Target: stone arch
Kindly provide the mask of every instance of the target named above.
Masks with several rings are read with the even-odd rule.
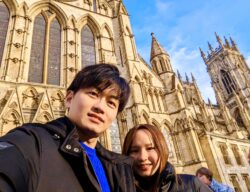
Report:
[[[160,124],[157,120],[154,119],[153,118],[151,123],[153,123],[151,124],[157,127],[159,129],[161,129],[161,125]]]
[[[143,124],[147,124],[150,123],[150,117],[146,111],[144,110],[142,111],[140,117],[141,115],[141,121],[139,121]]]
[[[103,60],[102,57],[101,43],[100,32],[100,27],[98,23],[91,15],[87,14],[80,18],[77,23],[77,27],[80,31],[80,35],[78,37],[79,41],[78,39],[79,44],[81,44],[79,51],[79,55],[81,55],[81,66],[78,67],[81,68],[84,66],[98,63],[98,62]],[[90,42],[86,44],[85,41],[88,41],[84,38],[91,38]],[[85,65],[84,63],[85,59],[83,59],[87,57]],[[83,34],[87,32],[87,35]],[[87,46],[89,47],[84,47]]]
[[[12,109],[8,111],[2,116],[2,127],[0,135],[3,135],[10,131],[12,129],[22,124],[22,121],[21,116],[16,110]]]
[[[87,25],[89,26],[93,33],[95,37],[99,37],[101,33],[100,34],[101,29],[98,23],[90,14],[87,14],[83,16],[78,20],[77,24],[78,23],[77,27],[79,30],[80,32],[84,26]]]
[[[10,16],[11,15],[17,14],[16,13],[18,7],[18,4],[16,0],[2,0],[2,2],[6,5],[10,12]]]
[[[41,114],[40,113],[36,119],[37,122],[44,123],[48,122],[52,120],[53,120],[53,118],[51,114],[46,111],[43,111]]]
[[[173,126],[171,122],[169,120],[165,119],[161,122],[162,127],[163,126],[168,127],[168,130],[171,134],[173,131]]]
[[[67,16],[63,9],[55,3],[51,2],[46,2],[40,1],[36,3],[35,3],[32,5],[27,13],[27,16],[34,20],[36,16],[40,14],[43,11],[51,11],[56,13],[56,18],[57,16],[58,21],[62,27],[62,28],[66,27],[67,21]]]
[[[110,61],[115,54],[115,50],[113,36],[112,31],[109,26],[106,23],[102,25],[101,30],[101,42],[102,50],[102,54],[105,54],[105,62],[107,62],[106,60]]]
[[[74,15],[72,15],[68,18],[67,23],[67,25],[72,26],[74,29],[77,28],[77,21]]]

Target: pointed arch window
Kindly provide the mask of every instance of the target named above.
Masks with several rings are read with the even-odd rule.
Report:
[[[232,78],[231,77],[226,71],[222,70],[221,71],[221,76],[222,82],[228,94],[230,94],[234,91],[232,90],[236,90],[236,86]]]
[[[31,54],[29,68],[29,72],[28,81],[31,82],[51,84],[56,85],[60,85],[61,57],[61,27],[56,17],[56,15],[50,12],[43,12],[35,18],[33,30],[32,44],[31,49]],[[48,39],[46,37],[48,33]]]
[[[60,69],[61,57],[61,27],[57,19],[56,18],[51,22],[49,41],[49,46],[48,65],[48,84],[60,85],[60,75],[61,67]]]
[[[3,54],[5,43],[7,32],[9,22],[10,14],[8,9],[6,5],[2,2],[0,2],[0,65],[1,67],[2,57],[3,59]]]
[[[91,30],[87,24],[82,30],[81,35],[81,58],[82,68],[86,66],[92,65],[96,64],[96,58],[95,47],[95,43],[94,36]]]

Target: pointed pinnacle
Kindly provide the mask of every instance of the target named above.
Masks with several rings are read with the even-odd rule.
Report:
[[[193,82],[197,81],[196,80],[192,73],[191,72],[191,77]]]
[[[211,105],[211,101],[209,97],[208,100],[208,104]]]
[[[202,49],[199,47],[200,52],[201,56],[202,57],[205,62],[206,60],[206,56]]]
[[[178,69],[177,71],[177,75],[180,80],[183,78],[181,76]]]
[[[208,41],[208,45],[209,49],[211,52],[212,54],[214,52],[213,48],[209,42]]]
[[[215,34],[217,41],[220,45],[222,48],[223,46],[223,44],[220,38],[215,31]]]
[[[185,72],[185,75],[187,83],[189,83],[189,78]]]
[[[238,51],[238,50],[237,46],[235,42],[230,35],[230,41],[233,48]]]
[[[227,47],[230,47],[230,45],[228,40],[224,35],[224,39]]]

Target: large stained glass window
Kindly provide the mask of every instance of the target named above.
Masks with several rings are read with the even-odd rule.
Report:
[[[44,18],[41,14],[36,17],[34,24],[32,41],[31,54],[30,58],[29,73],[28,81],[30,82],[34,82],[41,83],[43,82],[44,60],[45,46],[46,26],[46,23]]]
[[[61,27],[54,13],[48,11],[41,14],[36,17],[34,22],[32,42],[31,50],[31,54],[29,68],[29,75],[28,80],[29,82],[44,83],[56,85],[60,85],[61,57]]]
[[[86,66],[97,64],[96,63],[95,44],[94,37],[94,36],[90,28],[86,25],[82,30],[81,35],[81,58],[82,68]]]
[[[5,4],[4,3],[0,1],[0,67],[1,65],[3,54],[4,48],[6,37],[8,27],[9,19],[10,16],[9,11]]]
[[[51,24],[50,28],[49,45],[48,67],[48,79],[47,83],[49,84],[60,85],[60,73],[61,55],[61,28],[59,23],[57,19],[55,18]]]

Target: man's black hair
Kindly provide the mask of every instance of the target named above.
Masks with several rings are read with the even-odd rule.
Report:
[[[93,87],[97,88],[101,92],[112,85],[116,85],[118,88],[118,97],[119,103],[118,112],[121,112],[124,108],[128,100],[130,93],[130,88],[126,80],[120,76],[120,73],[117,67],[113,65],[109,64],[97,64],[95,65],[87,66],[77,73],[75,77],[70,85],[67,90],[68,91],[72,91],[75,93],[81,89],[86,88]]]

